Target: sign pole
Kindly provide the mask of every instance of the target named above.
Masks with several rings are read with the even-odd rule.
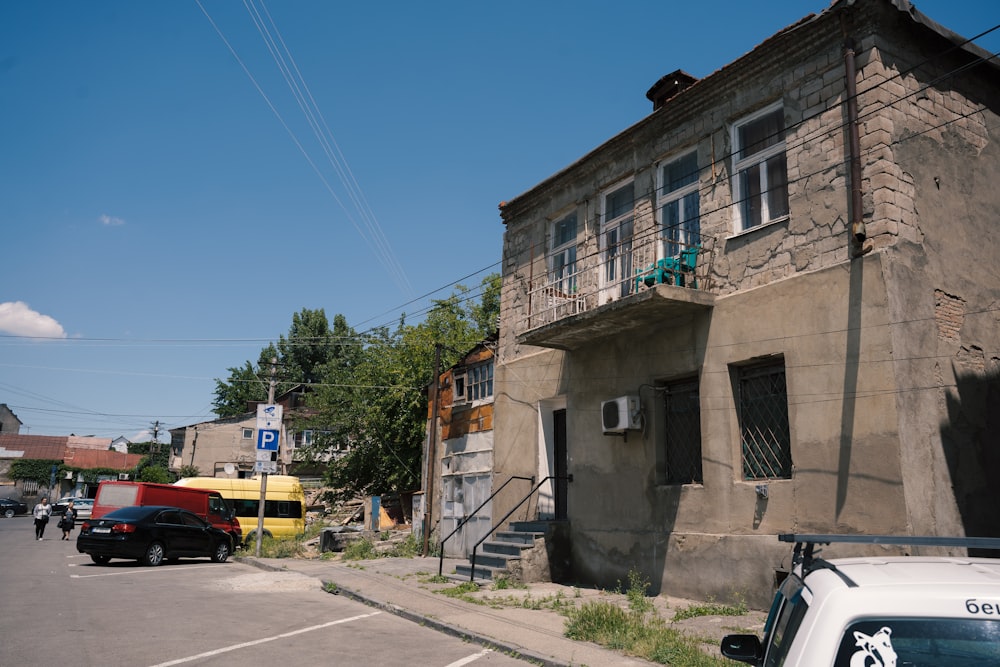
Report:
[[[260,558],[262,545],[263,523],[265,512],[266,492],[268,475],[267,468],[262,465],[261,478],[261,482],[256,535],[255,557]],[[268,388],[268,394],[267,407],[274,410],[274,398],[276,382],[275,378],[277,358],[272,358],[271,363],[271,377]],[[260,411],[258,407],[258,449],[267,442],[261,433],[261,423]],[[265,423],[266,428],[270,426],[270,424]],[[279,418],[279,432],[280,430],[280,416]]]

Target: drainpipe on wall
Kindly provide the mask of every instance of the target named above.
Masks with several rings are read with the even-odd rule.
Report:
[[[872,247],[863,248],[863,244],[866,239],[866,230],[863,218],[859,129],[858,124],[858,114],[855,55],[853,39],[847,38],[845,42],[844,57],[847,99],[848,129],[848,146],[850,165],[850,182],[851,192],[850,209],[852,258],[857,258],[871,251]]]

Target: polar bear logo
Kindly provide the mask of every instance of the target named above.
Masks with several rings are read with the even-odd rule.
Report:
[[[851,658],[850,667],[896,667],[897,657],[891,643],[891,628],[883,627],[871,637],[855,630],[854,635],[858,649]]]

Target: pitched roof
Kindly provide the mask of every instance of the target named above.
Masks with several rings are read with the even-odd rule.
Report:
[[[68,438],[64,436],[38,436],[14,434],[0,434],[0,458],[19,458],[53,460],[62,460],[66,455]]]
[[[131,454],[110,450],[101,450],[69,448],[63,462],[68,466],[79,469],[109,468],[120,470],[127,470],[135,468],[144,456],[140,454]]]
[[[74,448],[81,448],[97,450],[108,450],[113,442],[110,438],[102,438],[87,436],[76,436],[72,435],[67,437],[67,446]]]

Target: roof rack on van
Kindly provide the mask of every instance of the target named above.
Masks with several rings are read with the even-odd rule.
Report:
[[[1000,538],[980,537],[950,537],[928,536],[884,535],[839,534],[804,534],[787,533],[777,535],[780,542],[795,543],[793,554],[793,563],[803,563],[803,568],[807,570],[812,568],[814,559],[813,552],[816,545],[839,543],[870,544],[909,546],[956,547],[964,548],[991,550],[1000,550]]]

